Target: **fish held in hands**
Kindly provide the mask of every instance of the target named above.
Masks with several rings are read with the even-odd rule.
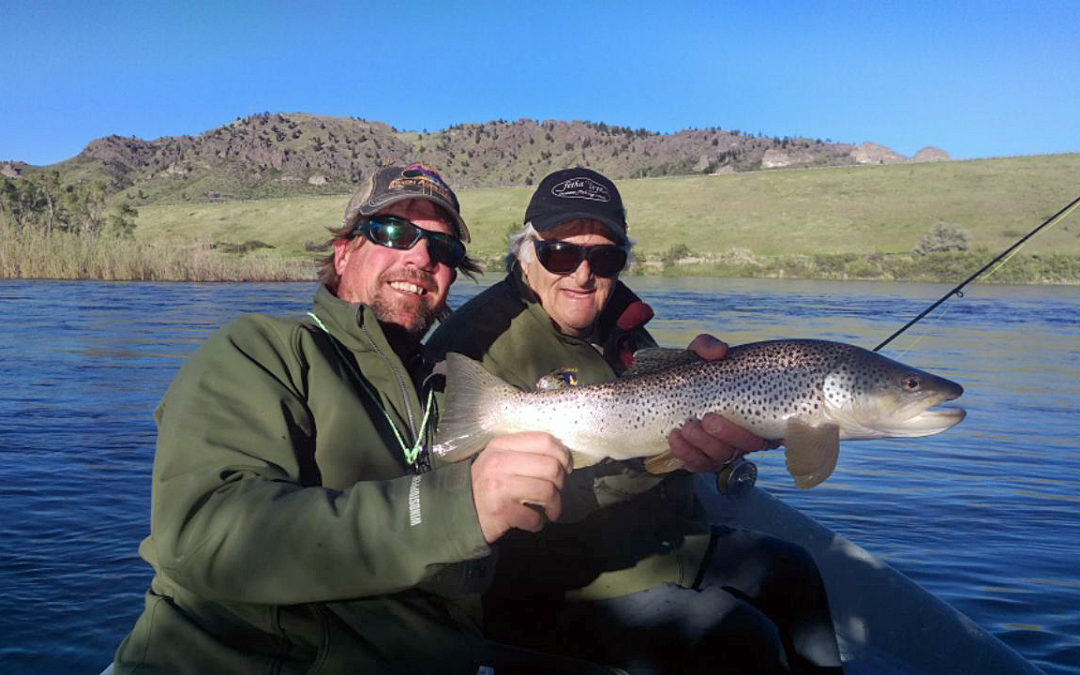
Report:
[[[573,453],[575,466],[586,466],[604,459],[646,458],[646,468],[657,474],[682,468],[682,463],[669,452],[667,435],[690,419],[714,412],[768,440],[784,441],[788,469],[799,488],[810,488],[824,481],[835,470],[840,440],[919,437],[941,433],[965,419],[962,407],[935,407],[964,393],[961,385],[853,345],[820,340],[773,340],[734,346],[723,360],[704,360],[688,350],[650,349],[637,352],[633,368],[622,378],[594,385],[574,386],[570,373],[557,373],[541,379],[535,392],[521,391],[490,374],[477,362],[454,352],[446,356],[447,395],[433,452],[443,461],[461,461],[479,452],[492,437],[521,431],[545,431],[556,437]]]

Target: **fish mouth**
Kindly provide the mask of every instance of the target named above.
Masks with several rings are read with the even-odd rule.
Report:
[[[959,398],[965,392],[962,386],[948,379],[936,377],[932,386],[926,388],[922,395],[901,406],[896,412],[895,418],[897,422],[893,425],[889,425],[889,434],[899,437],[916,437],[936,434],[948,430],[965,419],[966,415],[965,409],[959,406],[942,404]]]
[[[927,393],[898,407],[889,415],[874,425],[879,431],[884,431],[891,436],[911,438],[921,436],[928,436],[945,431],[957,426],[969,412],[958,405],[941,405],[945,402],[957,400],[963,390],[957,386]]]
[[[919,396],[903,398],[884,397],[868,400],[865,405],[855,405],[853,419],[866,435],[854,435],[850,437],[877,438],[885,437],[908,438],[928,436],[943,432],[960,423],[966,416],[966,411],[960,406],[940,404],[957,399],[963,390],[958,387],[928,392]]]
[[[941,406],[927,409],[906,420],[896,429],[890,430],[893,435],[903,437],[913,437],[931,435],[943,432],[958,424],[966,418],[966,409],[956,406]]]

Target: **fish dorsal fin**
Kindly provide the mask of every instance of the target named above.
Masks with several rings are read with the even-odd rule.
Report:
[[[839,427],[834,424],[825,424],[813,426],[797,420],[790,420],[784,437],[787,467],[797,486],[802,489],[809,489],[819,484],[829,477],[835,468],[837,462],[839,446]]]
[[[535,387],[536,391],[550,391],[561,390],[575,387],[580,385],[580,378],[578,374],[578,369],[574,368],[556,369],[545,375],[538,380]]]
[[[657,475],[668,473],[685,468],[684,463],[669,450],[660,454],[647,458],[644,463],[647,471],[652,474]]]
[[[703,361],[696,353],[685,349],[667,348],[647,348],[635,352],[633,356],[634,360],[626,375],[635,376],[662,370],[681,365]]]

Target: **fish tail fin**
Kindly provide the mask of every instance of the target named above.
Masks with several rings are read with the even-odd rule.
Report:
[[[819,484],[829,477],[836,467],[839,448],[839,427],[833,424],[813,426],[797,421],[790,421],[784,439],[787,468],[794,479],[797,487],[801,489],[809,489]]]
[[[517,393],[516,389],[485,370],[480,363],[460,354],[451,352],[446,355],[446,391],[445,402],[440,417],[433,453],[442,460],[448,462],[457,462],[468,458],[479,452],[495,434],[488,412],[495,410],[499,402],[508,395]]]

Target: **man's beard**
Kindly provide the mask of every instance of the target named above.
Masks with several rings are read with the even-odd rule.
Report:
[[[437,310],[431,307],[425,300],[427,293],[418,297],[406,307],[408,300],[404,297],[394,297],[399,293],[389,288],[388,281],[403,281],[415,284],[424,288],[429,288],[437,284],[430,274],[419,270],[412,270],[407,273],[397,271],[393,273],[383,273],[378,280],[379,291],[373,301],[371,308],[379,322],[404,337],[410,338],[418,342],[433,324],[438,315]]]

